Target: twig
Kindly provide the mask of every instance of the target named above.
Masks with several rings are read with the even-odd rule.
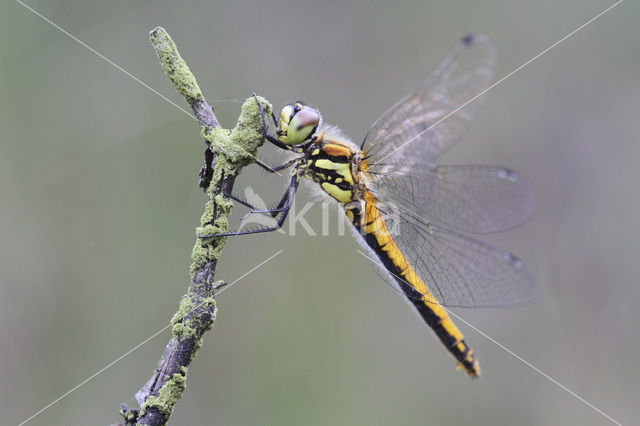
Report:
[[[223,129],[218,122],[212,107],[205,101],[193,75],[180,55],[174,42],[163,28],[158,27],[150,32],[150,39],[165,73],[190,105],[200,125],[201,132],[208,146],[205,152],[205,165],[200,172],[200,185],[204,187],[209,198],[201,219],[201,226],[197,230],[197,235],[208,235],[226,232],[232,203],[222,195],[231,193],[235,178],[243,167],[255,161],[256,150],[263,143],[263,133],[259,109],[253,96],[245,101],[236,127],[232,130]],[[182,299],[178,310],[172,319],[173,335],[150,380],[135,395],[141,409],[132,409],[123,405],[121,411],[127,424],[165,425],[185,388],[187,369],[202,344],[202,335],[212,327],[216,315],[215,290],[224,284],[213,282],[217,261],[226,242],[226,237],[212,238],[197,238],[192,253],[191,282],[187,293]],[[268,114],[272,107],[265,99],[259,99]]]

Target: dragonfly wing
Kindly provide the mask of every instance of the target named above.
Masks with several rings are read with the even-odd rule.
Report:
[[[476,97],[486,89],[494,74],[496,54],[494,46],[485,35],[469,35],[460,40],[434,72],[415,90],[391,108],[376,121],[363,141],[362,148],[382,163],[414,165],[433,164],[438,156],[461,138],[480,105],[480,99]]]
[[[384,173],[372,173],[372,183],[375,190],[384,197],[404,206],[415,214],[466,232],[477,233],[488,233],[506,230],[522,224],[532,215],[535,208],[535,200],[532,192],[522,179],[512,171],[500,167],[469,165],[461,166],[438,166],[434,168],[426,168],[419,174],[405,174],[401,171],[394,172],[392,167]]]
[[[452,307],[458,306],[465,307],[513,306],[534,302],[537,296],[537,289],[530,274],[519,259],[512,254],[458,232],[423,220],[392,203],[382,203],[378,206],[383,213],[391,234],[399,249],[428,287],[441,305]],[[374,268],[397,289],[397,282],[392,282],[393,278],[379,263]]]

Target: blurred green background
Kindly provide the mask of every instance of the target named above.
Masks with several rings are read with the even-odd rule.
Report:
[[[0,147],[0,404],[3,425],[20,422],[167,324],[188,284],[189,257],[205,196],[196,186],[204,145],[191,118],[14,1],[5,1],[0,16],[0,120],[2,140]],[[465,140],[443,158],[445,163],[501,164],[519,172],[533,187],[539,204],[535,217],[523,227],[486,239],[511,250],[525,261],[542,291],[538,303],[518,309],[456,310],[457,314],[622,423],[637,422],[639,383],[640,215],[638,195],[640,146],[637,114],[640,109],[638,4],[628,0],[493,89]],[[216,276],[231,282],[280,249],[283,253],[220,295],[218,320],[190,371],[187,390],[174,415],[173,424],[259,425],[606,424],[610,421],[464,324],[458,323],[479,356],[484,377],[471,382],[408,305],[382,281],[355,250],[359,247],[351,236],[310,237],[299,227],[295,237],[275,233],[229,240]],[[119,1],[99,2],[30,0],[28,4],[181,106],[186,106],[162,72],[146,34],[160,24],[174,37],[224,126],[234,126],[241,100],[256,90],[277,105],[300,98],[320,108],[326,119],[360,141],[373,119],[427,76],[454,42],[471,31],[489,34],[500,51],[497,76],[502,77],[609,6],[607,1],[561,2],[363,1]],[[170,336],[167,330],[32,420],[29,425],[109,424],[120,420],[117,412],[148,379]],[[286,179],[268,176],[254,166],[242,173],[236,189],[252,186],[269,202],[280,196]],[[305,217],[318,233],[322,220],[318,205]],[[274,163],[279,158],[273,147],[263,147],[261,155]],[[303,187],[298,201],[312,199]]]

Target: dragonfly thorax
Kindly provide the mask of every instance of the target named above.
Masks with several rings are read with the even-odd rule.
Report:
[[[368,182],[365,178],[366,163],[363,159],[363,153],[347,138],[339,133],[339,129],[332,126],[326,126],[316,135],[317,139],[306,151],[305,159],[300,170],[304,176],[314,181],[329,195],[343,205],[360,200]]]

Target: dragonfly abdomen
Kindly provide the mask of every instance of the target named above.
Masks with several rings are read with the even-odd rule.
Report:
[[[391,235],[382,213],[376,206],[376,199],[366,186],[366,180],[361,178],[368,165],[360,157],[361,151],[350,142],[335,135],[322,134],[318,137],[317,144],[307,153],[304,175],[319,184],[326,193],[344,205],[347,216],[406,296],[416,308],[418,312],[435,333],[446,348],[456,359],[461,367],[472,377],[478,377],[480,373],[479,365],[471,349],[466,343],[462,334],[411,265]]]
[[[417,274],[392,237],[382,214],[372,201],[365,201],[365,212],[364,216],[358,211],[349,210],[347,215],[366,243],[376,255],[405,295],[412,303],[420,315],[432,329],[445,347],[459,363],[459,367],[464,369],[471,377],[477,377],[481,374],[479,364],[471,348],[465,341],[463,335],[453,322],[445,309],[441,306],[422,280]]]

